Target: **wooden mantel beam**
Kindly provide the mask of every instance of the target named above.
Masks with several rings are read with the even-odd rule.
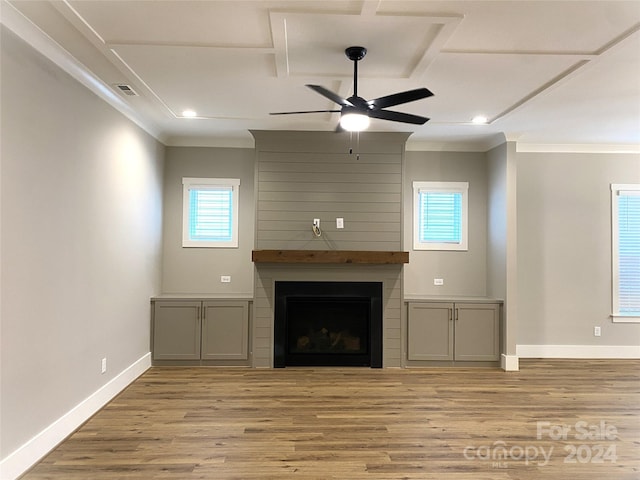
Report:
[[[323,264],[400,264],[409,263],[409,252],[397,251],[356,251],[334,250],[254,250],[252,253],[252,262],[257,263]]]

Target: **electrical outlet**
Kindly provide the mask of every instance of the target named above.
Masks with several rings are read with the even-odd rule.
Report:
[[[320,219],[316,218],[314,219],[313,220],[313,226],[314,226],[318,228],[320,227]]]
[[[101,372],[102,374],[106,373],[107,369],[107,358],[105,357],[106,358],[102,358],[101,363]]]
[[[342,218],[336,218],[336,228],[339,229],[343,229],[344,227],[344,219]]]
[[[599,326],[594,326],[594,336],[599,337],[601,336],[601,327]]]
[[[231,283],[231,276],[226,275],[222,275],[220,278],[221,283]]]
[[[439,286],[445,285],[444,284],[444,279],[440,278],[434,278],[434,285]]]

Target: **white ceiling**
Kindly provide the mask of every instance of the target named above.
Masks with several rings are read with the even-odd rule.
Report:
[[[269,116],[269,112],[340,108],[304,85],[317,83],[347,98],[351,93],[353,65],[344,55],[345,47],[363,45],[369,52],[359,64],[358,95],[368,99],[425,86],[436,95],[392,109],[432,118],[425,125],[417,126],[372,119],[371,131],[412,131],[408,147],[486,149],[505,137],[522,145],[607,146],[620,149],[640,146],[640,1],[421,1],[417,0],[229,1],[41,1],[3,0],[3,12],[26,17],[75,58],[80,66],[113,90],[117,83],[130,84],[139,97],[118,96],[140,122],[168,145],[252,146],[251,130],[334,130],[339,114]],[[478,113],[489,117],[489,125],[470,124]],[[196,110],[198,119],[180,118],[186,108]]]

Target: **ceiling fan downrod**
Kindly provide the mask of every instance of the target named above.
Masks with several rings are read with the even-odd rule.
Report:
[[[358,72],[358,61],[362,59],[366,55],[367,51],[365,47],[357,46],[353,46],[345,49],[345,53],[348,59],[352,60],[354,63],[354,83],[353,81],[354,89],[354,97],[358,96],[357,84]]]

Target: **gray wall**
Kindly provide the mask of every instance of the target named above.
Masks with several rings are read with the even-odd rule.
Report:
[[[410,251],[410,263],[404,267],[404,295],[437,295],[482,296],[486,295],[487,213],[487,164],[485,154],[481,153],[446,152],[406,152],[405,159],[404,203],[404,249]],[[413,181],[436,181],[469,182],[469,246],[468,251],[435,251],[413,250],[413,192],[412,185]],[[433,278],[441,278],[445,281],[443,286],[434,286]]]
[[[488,208],[487,292],[489,296],[503,299],[503,354],[515,357],[517,340],[518,316],[518,291],[517,270],[518,266],[517,221],[518,216],[517,201],[517,154],[514,142],[507,142],[487,152],[489,193]]]
[[[506,274],[507,206],[506,143],[487,152],[488,176],[488,237],[487,260],[487,295],[494,297],[504,299],[506,295]]]
[[[182,147],[168,147],[165,168],[164,195],[163,259],[162,291],[168,293],[253,294],[253,266],[250,255],[254,245],[255,204],[254,199],[254,149]],[[238,248],[182,248],[182,206],[183,192],[182,177],[240,178],[239,231],[239,241]],[[220,275],[231,275],[231,283],[220,283]]]
[[[402,194],[403,156],[407,134],[372,132],[360,135],[360,142],[351,141],[349,135],[330,132],[273,132],[255,131],[257,166],[257,216],[256,243],[258,249],[318,249],[398,251],[402,249]],[[378,281],[383,283],[383,367],[400,367],[402,350],[401,329],[402,267],[398,265],[280,265],[258,264],[256,269],[254,307],[254,326],[252,342],[254,346],[253,365],[259,367],[271,366],[273,357],[273,297],[274,283],[279,280],[364,281]],[[321,220],[322,237],[316,238],[310,228],[314,217]],[[344,218],[344,230],[338,230],[335,223],[338,217]]]
[[[254,328],[252,341],[253,347],[253,367],[269,367],[273,365],[273,336],[274,286],[276,281],[356,281],[381,282],[383,286],[383,367],[400,367],[402,363],[402,329],[401,320],[402,298],[401,294],[402,276],[402,267],[397,265],[306,265],[261,264],[256,270],[256,282],[253,315]]]
[[[518,344],[533,345],[640,345],[640,324],[613,323],[609,317],[611,310],[611,183],[640,183],[640,156],[636,154],[579,154],[519,153],[518,158],[518,271],[519,321]],[[593,328],[596,324],[602,327],[602,337],[593,337]]]
[[[1,419],[0,455],[4,458],[149,352],[149,296],[159,293],[160,281],[162,166],[165,148],[48,61],[3,27],[1,42],[1,114],[2,118],[1,173]],[[108,358],[108,373],[100,374],[101,358]]]
[[[402,189],[402,156],[407,135],[399,133],[361,133],[359,144],[346,133],[320,132],[269,132],[255,131],[257,163],[257,215],[256,244],[258,249],[318,249],[399,251],[402,247],[401,229]],[[311,226],[314,218],[320,218],[323,235],[319,238],[312,235]],[[344,229],[336,229],[336,218],[344,218]],[[348,154],[351,146],[354,153]]]

